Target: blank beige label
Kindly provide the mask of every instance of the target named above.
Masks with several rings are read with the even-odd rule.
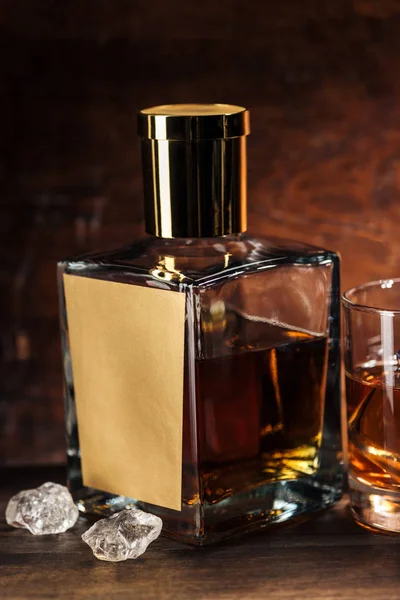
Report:
[[[64,275],[65,291],[84,485],[172,509],[181,510],[183,395],[185,294],[71,275]]]

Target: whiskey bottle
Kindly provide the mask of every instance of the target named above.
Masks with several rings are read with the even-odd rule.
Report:
[[[340,498],[342,490],[342,463],[340,425],[339,280],[339,260],[336,253],[299,243],[275,239],[261,240],[246,235],[246,137],[249,133],[249,111],[236,105],[163,105],[140,111],[138,120],[142,151],[146,231],[149,237],[122,249],[65,260],[59,264],[62,338],[64,357],[69,486],[81,511],[103,516],[131,505],[157,514],[163,519],[165,535],[198,545],[323,509]]]

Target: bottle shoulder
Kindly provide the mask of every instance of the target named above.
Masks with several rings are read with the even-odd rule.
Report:
[[[106,273],[126,272],[141,277],[149,277],[174,285],[190,284],[202,286],[217,283],[226,278],[236,277],[269,268],[277,268],[288,264],[317,265],[338,260],[336,253],[300,242],[276,238],[263,239],[244,235],[237,235],[215,238],[193,239],[162,239],[154,237],[145,238],[125,247],[82,255],[59,263],[61,268],[82,275],[90,271],[93,277],[96,271]]]

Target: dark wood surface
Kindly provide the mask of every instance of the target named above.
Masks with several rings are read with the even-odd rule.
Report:
[[[231,102],[251,108],[253,132],[249,139],[249,222],[252,233],[296,238],[340,251],[343,259],[343,287],[400,274],[400,3],[395,0],[167,0],[140,1],[112,0],[39,0],[1,0],[0,17],[0,464],[61,462],[65,454],[57,296],[55,269],[57,259],[103,245],[125,243],[142,234],[142,198],[140,156],[135,123],[135,111],[152,104],[172,102]]]
[[[63,482],[63,470],[55,468],[44,469],[0,471],[2,486],[0,496],[0,599],[81,599],[92,598],[108,600],[189,600],[211,599],[222,600],[259,600],[263,599],[296,600],[324,599],[331,600],[398,600],[400,596],[400,537],[370,533],[352,522],[345,498],[338,506],[323,513],[313,520],[241,537],[209,548],[199,549],[161,538],[151,545],[145,555],[135,561],[112,564],[98,561],[79,537],[88,526],[82,518],[73,530],[57,536],[36,537],[25,531],[9,528],[3,518],[6,501],[15,491],[50,480]]]

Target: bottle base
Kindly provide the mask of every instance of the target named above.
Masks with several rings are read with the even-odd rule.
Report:
[[[358,480],[350,475],[349,478],[349,484],[351,511],[356,522],[363,527],[370,530],[391,533],[400,533],[400,493],[396,491],[392,491],[362,483]]]
[[[325,509],[338,501],[342,495],[341,486],[324,485],[315,480],[303,480],[280,482],[259,487],[253,491],[235,495],[216,504],[206,504],[190,507],[191,513],[186,512],[189,507],[185,507],[185,521],[181,523],[181,513],[176,511],[176,521],[170,519],[170,515],[165,518],[162,509],[150,506],[122,496],[107,495],[96,491],[76,500],[79,510],[86,515],[106,517],[125,508],[136,507],[156,514],[165,520],[162,535],[169,538],[196,546],[205,546],[235,536],[287,522],[298,517],[307,516]]]

